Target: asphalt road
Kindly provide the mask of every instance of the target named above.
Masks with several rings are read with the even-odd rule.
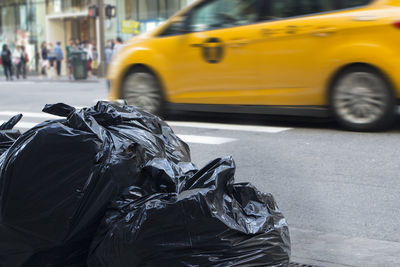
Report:
[[[400,266],[400,204],[400,149],[400,121],[390,131],[378,133],[357,133],[344,131],[333,121],[301,118],[234,115],[228,114],[194,114],[186,113],[170,115],[167,119],[177,133],[190,144],[193,162],[201,167],[214,158],[230,155],[235,159],[237,166],[236,181],[249,181],[263,191],[273,193],[290,226],[293,247],[292,260],[296,262],[326,266]],[[45,119],[38,114],[45,104],[62,102],[78,107],[94,105],[97,100],[106,98],[106,82],[84,82],[86,83],[45,81],[37,82],[27,81],[11,83],[0,81],[0,121],[7,120],[14,112],[21,112],[26,114],[20,126],[23,130]]]

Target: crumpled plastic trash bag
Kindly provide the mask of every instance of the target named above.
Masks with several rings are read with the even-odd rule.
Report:
[[[156,192],[175,192],[182,182],[178,176],[161,175],[155,176],[149,173],[157,169],[146,167],[151,161],[160,164],[168,163],[168,167],[178,165],[189,173],[197,168],[191,163],[189,147],[176,136],[168,125],[156,116],[134,107],[117,105],[106,102],[99,102],[93,107],[79,110],[64,104],[46,105],[43,111],[55,115],[66,117],[41,123],[21,135],[7,152],[0,164],[0,267],[67,266],[85,266],[89,247],[98,226],[110,202],[126,188],[133,186],[140,187],[142,194],[152,194]]]
[[[21,134],[19,130],[13,130],[13,129],[17,123],[21,120],[22,116],[22,114],[18,114],[10,119],[10,120],[0,125],[0,156],[10,147]]]
[[[92,244],[87,267],[114,267],[201,266],[288,266],[290,255],[290,242],[288,226],[272,195],[262,193],[249,183],[234,184],[235,165],[232,158],[222,158],[213,161],[193,175],[187,177],[185,185],[176,193],[160,193],[141,197],[133,187],[127,190],[121,198],[113,203],[106,215]]]

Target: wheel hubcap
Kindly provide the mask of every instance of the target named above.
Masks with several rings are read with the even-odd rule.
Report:
[[[385,112],[387,105],[387,96],[385,93],[385,85],[383,81],[375,75],[367,72],[355,72],[357,73],[352,73],[343,78],[338,84],[333,96],[333,104],[336,111],[340,117],[349,122],[359,124],[369,124],[379,119]]]
[[[131,105],[136,106],[145,110],[149,112],[153,113],[157,112],[161,104],[161,97],[159,93],[158,85],[156,80],[151,74],[142,72],[144,73],[135,73],[128,76],[124,84],[124,98],[130,106]]]

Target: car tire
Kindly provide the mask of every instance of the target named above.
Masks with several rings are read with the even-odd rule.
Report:
[[[165,102],[162,89],[160,83],[158,79],[152,72],[147,69],[143,67],[136,67],[125,76],[122,87],[122,97],[128,105],[136,106],[158,116],[164,115],[165,111]]]
[[[374,69],[366,66],[357,66],[348,69],[341,73],[333,83],[330,94],[330,104],[331,110],[334,116],[339,123],[348,130],[357,131],[377,131],[386,129],[394,122],[395,116],[395,98],[389,82],[381,73]]]

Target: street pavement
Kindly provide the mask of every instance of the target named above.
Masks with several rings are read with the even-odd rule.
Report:
[[[400,266],[400,214],[399,210],[400,198],[399,162],[400,122],[396,123],[395,127],[389,131],[378,133],[357,133],[344,131],[333,121],[320,119],[219,114],[182,113],[169,115],[167,120],[177,134],[190,145],[194,163],[201,167],[214,158],[231,155],[237,163],[236,181],[241,182],[248,181],[254,184],[261,190],[274,195],[289,224],[292,242],[292,262],[326,267],[347,266]],[[95,80],[83,82],[28,80],[27,81],[11,82],[0,81],[0,123],[18,113],[23,113],[24,117],[19,126],[23,131],[44,120],[55,117],[40,112],[45,104],[63,102],[79,108],[94,105],[98,100],[105,99],[107,94],[105,80]]]

